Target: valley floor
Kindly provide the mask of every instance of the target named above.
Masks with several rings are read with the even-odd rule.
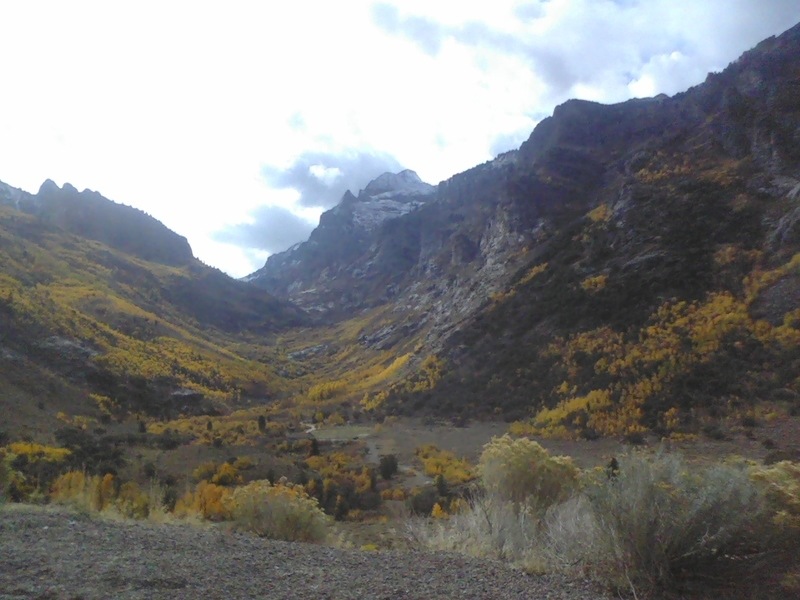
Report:
[[[447,554],[368,552],[307,544],[271,541],[223,530],[137,522],[116,522],[80,515],[59,509],[11,505],[0,510],[0,598],[5,599],[185,598],[356,599],[417,599],[440,598],[479,599],[602,600],[608,597],[584,581],[570,581],[557,576],[534,577],[494,562]]]

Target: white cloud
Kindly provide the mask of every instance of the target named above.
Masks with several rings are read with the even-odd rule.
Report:
[[[383,169],[412,168],[432,184],[518,144],[554,105],[574,95],[601,101],[619,101],[638,94],[675,93],[702,81],[708,71],[718,70],[761,39],[780,32],[800,19],[797,0],[708,0],[703,2],[582,0],[514,1],[463,0],[457,4],[419,0],[377,4],[366,0],[332,3],[321,0],[300,0],[290,3],[228,3],[142,0],[127,4],[82,0],[64,1],[0,3],[0,83],[0,180],[35,192],[45,178],[94,189],[117,201],[138,206],[188,238],[199,258],[238,275],[260,266],[265,249],[284,245],[269,228],[258,228],[260,216],[288,211],[310,224],[348,188],[362,186]],[[219,243],[220,231],[228,233],[229,244]],[[253,239],[257,231],[272,239]],[[286,231],[306,232],[302,225]]]

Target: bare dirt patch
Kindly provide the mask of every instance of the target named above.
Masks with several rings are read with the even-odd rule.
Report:
[[[587,582],[556,576],[533,577],[497,562],[439,553],[362,552],[308,544],[271,541],[218,528],[198,528],[182,525],[159,525],[143,522],[112,522],[58,510],[29,507],[16,507],[0,511],[0,598],[81,599],[193,599],[199,598],[342,599],[425,599],[432,598],[497,599],[603,600],[608,597]]]

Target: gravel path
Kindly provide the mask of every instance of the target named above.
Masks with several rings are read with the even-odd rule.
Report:
[[[532,577],[495,562],[472,559],[450,554],[369,552],[346,550],[316,545],[270,541],[243,534],[178,525],[161,525],[143,522],[116,522],[92,518],[56,509],[14,506],[0,511],[0,599],[24,598],[85,600],[97,598],[137,599],[170,598],[234,599],[253,598],[284,599],[471,599],[600,600],[607,599],[587,582],[573,581],[554,576]]]

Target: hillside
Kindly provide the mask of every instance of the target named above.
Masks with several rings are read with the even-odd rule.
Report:
[[[793,413],[799,409],[800,205],[800,104],[800,25],[766,41],[702,84],[676,96],[634,100],[610,106],[574,99],[557,108],[520,148],[440,183],[426,199],[402,214],[391,214],[365,233],[347,208],[369,195],[346,195],[340,206],[327,213],[309,241],[270,259],[264,269],[247,278],[277,295],[311,306],[318,312],[359,331],[357,347],[321,333],[334,373],[337,353],[403,359],[396,383],[383,382],[361,404],[379,411],[525,419],[517,430],[556,435],[637,435],[648,430],[693,433],[718,426],[720,419],[749,420],[760,402],[778,403],[770,409]]]
[[[37,196],[31,196],[2,184],[0,199],[0,370],[0,407],[14,416],[3,426],[17,433],[51,432],[57,425],[56,413],[120,419],[132,414],[174,416],[183,413],[217,413],[240,403],[279,394],[284,387],[275,373],[278,361],[259,362],[260,351],[247,350],[248,339],[267,340],[286,327],[306,323],[304,312],[253,287],[234,280],[194,259],[186,240],[142,212],[112,202],[92,192],[79,193],[66,184],[62,190],[47,182]]]

